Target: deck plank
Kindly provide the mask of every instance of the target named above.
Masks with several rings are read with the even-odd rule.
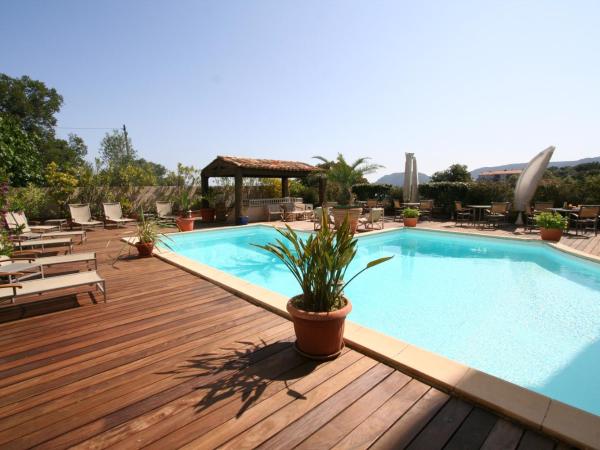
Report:
[[[119,240],[122,230],[90,230],[87,243],[75,245],[75,251],[97,251],[100,274],[107,279],[109,302],[105,304],[84,293],[68,292],[59,298],[35,297],[20,300],[16,306],[0,306],[0,446],[4,448],[124,448],[235,448],[251,446],[278,448],[297,445],[303,448],[399,448],[428,444],[475,448],[533,448],[539,444],[553,449],[554,441],[459,400],[353,350],[347,349],[334,361],[319,364],[302,358],[292,350],[293,328],[289,322],[214,285],[155,258],[127,258],[111,265],[122,246]],[[584,245],[588,251],[600,251],[597,238],[569,239],[571,245]],[[61,270],[72,271],[82,267],[70,266]],[[62,273],[53,267],[48,274]]]

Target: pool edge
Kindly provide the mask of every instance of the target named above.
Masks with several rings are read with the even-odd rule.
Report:
[[[465,398],[524,424],[575,445],[591,448],[600,448],[600,417],[449,359],[445,357],[347,320],[343,339],[350,347],[423,381],[443,391]],[[154,255],[162,260],[209,281],[237,295],[286,319],[290,319],[286,306],[288,297],[253,284],[214,268],[168,250],[154,248]],[[552,248],[581,258],[581,253],[561,244],[552,244],[541,242]],[[474,236],[470,233],[420,228],[424,230],[445,233],[455,233]],[[489,236],[502,239],[538,241],[533,239]],[[122,240],[131,244],[135,243],[135,238],[127,237]],[[587,259],[600,263],[600,258],[593,257]],[[382,232],[397,231],[402,229],[389,229]],[[208,230],[194,230],[194,233],[208,231]],[[269,226],[264,223],[251,226]]]

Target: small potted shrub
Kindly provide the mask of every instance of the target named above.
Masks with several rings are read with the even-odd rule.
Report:
[[[146,220],[142,211],[140,214],[140,222],[138,223],[136,233],[137,241],[135,245],[138,251],[139,257],[150,257],[156,244],[162,243],[168,247],[165,241],[169,237],[158,231],[158,224],[153,220]]]
[[[211,223],[215,221],[216,208],[211,207],[211,204],[214,204],[214,198],[209,189],[209,192],[205,194],[201,197],[201,207],[200,212],[202,219],[202,223]]]
[[[567,229],[568,219],[555,212],[543,212],[535,216],[535,223],[540,229],[540,235],[543,240],[558,242],[562,238],[563,230]]]
[[[407,208],[403,210],[403,220],[404,226],[409,227],[416,227],[419,215],[419,211],[417,209],[411,208]]]
[[[286,305],[293,322],[296,336],[296,350],[303,355],[313,359],[329,359],[338,356],[343,348],[343,336],[345,319],[352,309],[350,301],[344,295],[344,288],[365,270],[391,259],[391,257],[380,258],[372,261],[347,281],[344,280],[347,268],[355,256],[357,243],[352,234],[346,218],[336,231],[329,229],[327,215],[323,214],[321,230],[305,239],[300,238],[289,226],[277,230],[283,238],[275,243],[256,246],[271,253],[281,260],[294,276],[301,288],[302,293],[290,299]]]

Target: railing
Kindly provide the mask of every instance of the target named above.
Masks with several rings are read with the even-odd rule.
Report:
[[[244,200],[243,205],[249,207],[258,207],[273,204],[298,203],[302,203],[303,199],[300,197],[285,197],[283,198],[270,198],[252,199],[248,199]]]

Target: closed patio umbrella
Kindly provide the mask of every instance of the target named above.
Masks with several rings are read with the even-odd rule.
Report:
[[[403,200],[405,203],[410,202],[411,196],[411,184],[412,178],[411,174],[413,165],[412,166],[412,161],[414,154],[412,153],[405,153],[406,157],[404,176],[403,183]]]
[[[519,212],[516,223],[518,225],[522,225],[523,221],[522,212],[527,210],[539,183],[541,180],[555,149],[555,146],[551,146],[536,155],[529,163],[520,175],[515,187],[514,196],[514,210]]]
[[[415,157],[413,155],[412,160],[411,183],[411,202],[415,203],[419,201],[418,186],[419,185],[418,180],[417,162]]]

